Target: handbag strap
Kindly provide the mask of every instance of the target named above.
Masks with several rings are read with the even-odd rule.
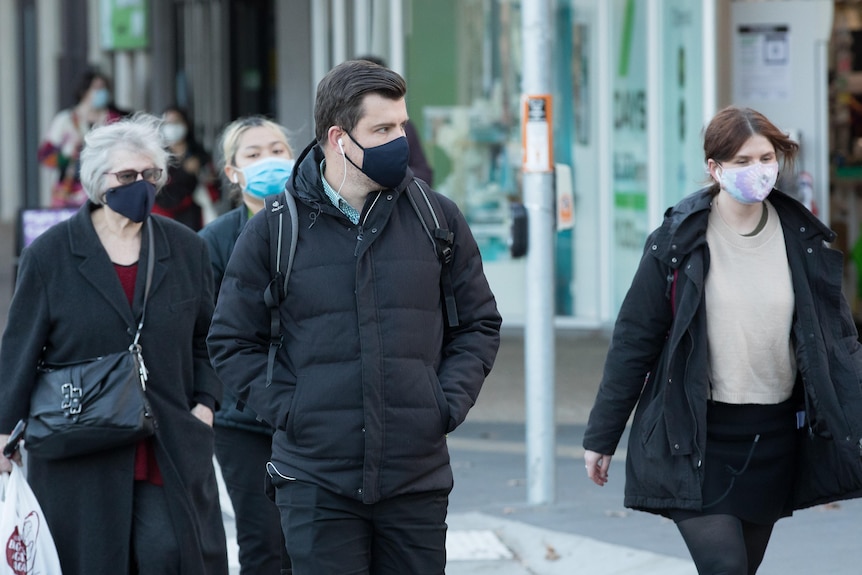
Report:
[[[147,273],[145,285],[145,289],[141,316],[133,342],[132,347],[137,346],[144,322],[147,301],[152,279],[154,264],[154,244],[152,224],[152,218],[148,216],[147,221],[148,250]]]

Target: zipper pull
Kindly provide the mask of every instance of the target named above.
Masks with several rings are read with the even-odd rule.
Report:
[[[358,228],[357,242],[354,254],[354,256],[358,256],[359,250],[363,240],[364,235],[364,231],[363,226],[359,223]]]

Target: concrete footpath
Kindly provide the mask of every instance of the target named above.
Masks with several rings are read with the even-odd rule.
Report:
[[[595,395],[608,345],[608,333],[563,330],[556,335],[555,404],[557,454],[554,503],[546,505],[527,505],[524,392],[524,346],[522,330],[506,329],[497,362],[466,422],[448,437],[456,485],[450,497],[447,574],[452,575],[490,574],[503,575],[547,575],[588,573],[594,575],[692,575],[696,573],[674,523],[657,516],[623,508],[624,450],[613,459],[609,484],[600,489],[585,477],[581,444],[584,427]],[[862,499],[806,510],[778,522],[759,575],[817,574],[862,575]],[[4,328],[11,294],[14,253],[14,226],[0,223],[0,328]],[[223,514],[229,541],[232,575],[239,575],[232,510],[227,496],[223,497]]]
[[[634,575],[693,574],[697,573],[674,523],[661,517],[623,508],[625,435],[611,466],[609,483],[601,489],[587,479],[583,464],[581,442],[588,413],[594,399],[608,345],[607,333],[558,332],[556,347],[556,499],[551,505],[527,505],[524,409],[523,338],[521,332],[506,332],[497,363],[467,421],[449,437],[456,486],[450,496],[450,551],[449,575],[484,573],[547,575],[585,573],[600,575]],[[862,499],[801,511],[778,522],[759,575],[813,574],[862,575]],[[510,554],[495,559],[469,560],[460,551],[478,531],[484,539],[499,542]]]

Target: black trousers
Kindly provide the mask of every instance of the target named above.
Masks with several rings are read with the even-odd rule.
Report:
[[[278,510],[274,503],[266,494],[266,486],[270,480],[265,467],[271,456],[271,435],[220,426],[215,426],[215,452],[235,513],[241,575],[277,575],[290,572],[290,562],[285,546]]]
[[[276,476],[272,479],[276,487],[276,501],[281,512],[283,529],[289,544],[294,575],[443,575],[446,563],[445,540],[449,489],[398,496],[372,504],[365,504],[354,499],[341,496],[309,483],[287,480]]]

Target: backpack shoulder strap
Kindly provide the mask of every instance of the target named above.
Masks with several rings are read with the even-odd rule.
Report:
[[[298,236],[298,217],[296,203],[292,195],[284,191],[276,195],[265,198],[264,209],[269,231],[270,259],[270,267],[271,279],[264,291],[264,300],[270,311],[270,342],[267,365],[266,386],[271,386],[276,354],[282,343],[283,339],[281,331],[279,309],[281,303],[286,296],[288,280],[292,269]],[[285,212],[288,212],[289,218],[285,218]]]
[[[407,196],[423,227],[442,266],[441,271],[441,287],[445,304],[448,327],[457,327],[459,324],[457,308],[451,276],[451,264],[453,256],[454,233],[447,228],[442,227],[441,222],[443,211],[435,195],[427,193],[416,178],[406,189]],[[443,224],[447,223],[443,217]]]

